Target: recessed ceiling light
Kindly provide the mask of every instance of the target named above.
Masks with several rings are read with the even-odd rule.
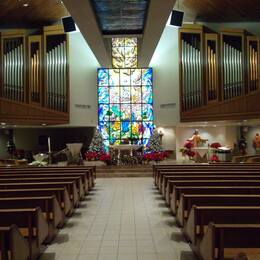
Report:
[[[3,122],[2,123],[1,121],[1,125],[4,126],[7,124]]]
[[[45,122],[44,124],[43,122],[42,126],[46,126]]]
[[[30,5],[27,3],[23,3],[23,7],[28,7]]]

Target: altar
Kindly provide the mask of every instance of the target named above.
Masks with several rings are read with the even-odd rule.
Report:
[[[110,154],[112,151],[116,151],[117,153],[117,159],[119,164],[120,164],[122,151],[129,151],[129,155],[132,157],[133,156],[133,152],[138,150],[142,148],[144,146],[140,145],[126,144],[121,144],[117,145],[109,145]]]

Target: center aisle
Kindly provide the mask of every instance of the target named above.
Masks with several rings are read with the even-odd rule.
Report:
[[[104,179],[97,179],[95,188],[91,192],[74,215],[60,232],[54,242],[50,245],[42,256],[40,260],[95,260],[184,260],[193,260],[195,259],[188,245],[181,234],[181,230],[175,226],[174,219],[158,192],[154,187],[152,178],[108,178]]]

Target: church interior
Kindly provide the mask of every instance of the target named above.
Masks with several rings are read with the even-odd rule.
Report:
[[[260,260],[260,101],[260,3],[256,0],[217,0],[0,0],[0,260],[239,260]]]

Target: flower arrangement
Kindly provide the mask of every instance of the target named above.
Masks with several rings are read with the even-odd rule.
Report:
[[[213,154],[210,159],[212,163],[213,162],[219,162],[219,159],[217,155],[215,154]]]
[[[85,154],[85,159],[89,161],[93,161],[98,160],[98,153],[97,152],[87,151]]]
[[[167,158],[168,154],[169,156],[168,152],[164,151],[162,152],[149,152],[144,154],[143,157],[143,161],[147,162],[152,161],[159,162],[157,161],[162,161]]]
[[[192,150],[192,149],[194,146],[193,142],[189,141],[187,141],[183,144],[185,145],[181,148],[180,147],[180,152],[181,152],[183,156],[188,156],[190,159],[194,157],[197,154],[193,151]]]
[[[107,163],[108,165],[111,161],[111,156],[107,153],[102,152],[100,153],[88,151],[85,154],[85,159],[89,161],[97,161],[99,160]]]
[[[221,144],[217,142],[213,143],[209,146],[212,148],[217,149],[222,146],[221,145]]]

